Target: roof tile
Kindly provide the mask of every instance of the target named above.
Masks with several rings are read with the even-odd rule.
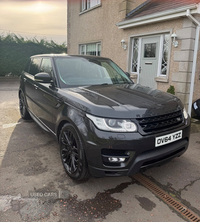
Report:
[[[200,2],[200,0],[147,0],[147,1],[130,12],[127,15],[126,19],[131,19],[140,17],[152,14],[163,11],[178,8],[184,6],[189,5]]]

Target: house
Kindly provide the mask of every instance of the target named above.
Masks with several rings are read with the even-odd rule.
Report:
[[[101,56],[110,58],[115,62],[125,71],[129,72],[134,82],[149,86],[166,92],[170,85],[174,86],[176,94],[182,101],[190,114],[193,101],[200,98],[200,60],[199,43],[200,11],[200,0],[68,0],[68,12],[67,16],[68,30],[68,54],[83,54]]]

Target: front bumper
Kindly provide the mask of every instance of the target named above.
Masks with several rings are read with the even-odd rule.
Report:
[[[158,166],[173,159],[174,158],[180,156],[187,150],[189,142],[190,130],[190,119],[188,119],[185,125],[171,130],[160,133],[145,136],[138,133],[116,133],[100,131],[94,126],[92,122],[89,123],[88,136],[84,139],[85,147],[85,152],[88,164],[89,169],[92,176],[98,177],[111,176],[129,176],[138,173],[141,169],[145,169],[154,166]],[[182,130],[182,139],[159,147],[155,147],[155,138],[164,135],[179,131]],[[127,157],[125,162],[121,163],[109,163],[105,158],[110,156]]]

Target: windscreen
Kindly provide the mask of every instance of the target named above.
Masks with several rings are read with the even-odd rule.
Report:
[[[132,83],[131,81],[127,76],[115,63],[108,59],[100,59],[96,58],[92,59],[87,59],[79,57],[70,57],[66,58],[58,57],[59,58],[55,58],[55,63],[59,78],[61,87],[76,86],[100,85],[105,84],[123,84]]]

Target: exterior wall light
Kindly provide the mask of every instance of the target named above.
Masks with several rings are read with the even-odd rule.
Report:
[[[125,41],[123,38],[121,41],[121,45],[124,50],[128,49],[127,48],[127,44],[126,46]]]
[[[174,47],[178,47],[178,41],[176,41],[177,37],[176,33],[174,32],[171,36],[171,38],[174,40],[172,42]]]

